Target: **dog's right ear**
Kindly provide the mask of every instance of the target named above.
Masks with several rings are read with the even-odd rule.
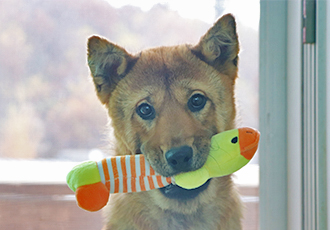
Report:
[[[217,70],[230,76],[236,77],[237,71],[237,66],[239,47],[238,37],[237,35],[235,18],[231,14],[227,14],[222,17],[214,24],[200,40],[200,41],[192,50],[193,53],[202,60],[212,66]]]
[[[137,60],[137,58],[129,54],[125,49],[118,46],[110,42],[103,38],[97,36],[93,36],[88,39],[88,63],[96,90],[98,97],[103,104],[108,104],[110,96],[112,92],[115,88],[118,83],[129,71],[133,67]]]

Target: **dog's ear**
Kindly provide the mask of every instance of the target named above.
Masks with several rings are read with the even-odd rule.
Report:
[[[100,100],[103,104],[107,104],[109,100],[110,96],[112,92],[115,88],[117,84],[129,71],[134,65],[137,59],[133,56],[129,54],[126,50],[110,42],[103,38],[97,36],[93,36],[88,39],[88,63],[96,90],[98,96]]]
[[[207,32],[200,40],[196,46],[192,48],[192,52],[202,60],[215,68],[219,71],[227,74],[232,75],[233,70],[237,69],[237,65],[239,48],[238,38],[236,30],[236,25],[235,18],[231,14],[227,14],[220,18]]]

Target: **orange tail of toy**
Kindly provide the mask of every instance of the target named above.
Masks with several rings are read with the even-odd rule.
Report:
[[[98,183],[86,185],[78,187],[75,194],[76,194],[77,203],[80,208],[90,211],[97,211],[104,207],[107,203],[109,198],[109,191],[106,187],[102,182],[98,182]]]

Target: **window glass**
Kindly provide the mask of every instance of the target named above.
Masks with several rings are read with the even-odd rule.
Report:
[[[0,70],[0,164],[0,213],[4,213],[4,207],[10,206],[0,218],[0,228],[19,229],[18,223],[22,218],[33,219],[33,229],[52,229],[46,223],[63,221],[47,215],[47,210],[59,210],[62,204],[67,213],[77,212],[80,220],[75,219],[74,215],[68,214],[72,219],[56,229],[68,229],[78,227],[81,220],[101,226],[100,213],[87,215],[76,207],[74,199],[65,184],[65,176],[75,163],[80,161],[102,159],[113,145],[113,136],[106,134],[111,129],[107,127],[108,120],[106,112],[97,99],[89,74],[86,62],[86,39],[93,34],[99,34],[124,47],[130,52],[134,53],[149,47],[187,43],[197,43],[202,35],[206,32],[219,16],[226,13],[233,13],[237,20],[240,45],[239,79],[237,80],[238,126],[250,126],[258,129],[258,45],[259,1],[229,0],[182,1],[108,0],[92,0],[88,1],[72,0],[45,1],[5,0],[0,2]],[[252,177],[246,177],[246,171],[237,172],[237,182],[249,209],[257,208],[258,197],[258,160],[256,156],[250,166],[244,168]],[[22,214],[16,221],[9,218],[18,209]],[[37,211],[29,212],[31,205],[38,205]],[[252,220],[244,222],[245,226],[251,225]],[[43,217],[37,220],[33,215]],[[244,229],[257,229],[252,226]]]

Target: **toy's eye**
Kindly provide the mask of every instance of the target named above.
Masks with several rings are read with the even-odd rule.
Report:
[[[147,120],[151,120],[155,118],[155,109],[150,105],[146,103],[143,103],[136,108],[136,112],[142,119]]]
[[[238,141],[238,137],[234,137],[233,139],[232,137],[231,143],[236,144]]]
[[[193,112],[197,112],[203,109],[207,101],[207,99],[204,95],[200,94],[195,94],[191,96],[187,104],[189,109]]]

